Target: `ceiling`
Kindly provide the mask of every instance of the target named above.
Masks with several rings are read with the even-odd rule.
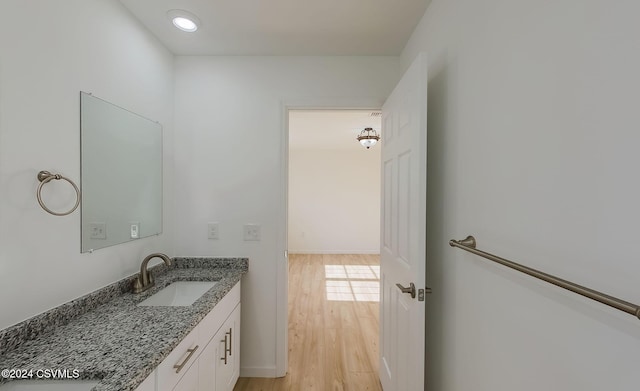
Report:
[[[301,0],[120,0],[167,48],[177,55],[386,55],[395,56],[400,54],[412,32],[424,13],[431,0],[321,0],[317,1]],[[202,22],[195,33],[182,32],[174,27],[168,17],[166,12],[173,9],[182,9],[196,15]]]
[[[371,127],[380,135],[381,117],[371,117],[372,110],[297,110],[289,112],[289,149],[347,149],[368,152],[356,139],[359,133],[366,127]],[[379,144],[370,149],[379,148]]]

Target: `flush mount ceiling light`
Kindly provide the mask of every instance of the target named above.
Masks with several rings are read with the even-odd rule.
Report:
[[[373,146],[380,140],[380,136],[377,133],[373,128],[368,127],[361,131],[357,138],[361,145],[369,149]]]
[[[183,31],[188,32],[195,32],[200,24],[200,20],[193,14],[187,11],[178,9],[174,9],[167,12],[167,15],[172,22],[175,27]]]

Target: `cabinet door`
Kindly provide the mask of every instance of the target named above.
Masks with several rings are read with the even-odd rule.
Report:
[[[198,325],[200,332],[200,344],[207,344],[198,360],[199,372],[199,391],[219,391],[232,390],[238,377],[239,371],[239,346],[240,340],[239,336],[240,330],[239,326],[240,308],[239,298],[240,292],[240,283],[238,283],[226,297],[222,306],[216,306],[212,312]],[[220,307],[226,311],[221,312]]]
[[[241,307],[239,303],[230,317],[230,321],[233,332],[233,338],[232,353],[230,357],[232,360],[232,367],[233,369],[229,379],[228,386],[227,390],[232,391],[239,377],[240,365],[240,334],[241,336],[240,329]]]
[[[187,371],[184,375],[179,381],[176,385],[173,391],[198,391],[198,380],[199,368],[197,364],[198,363],[194,363]]]
[[[221,359],[216,363],[216,373],[215,375],[216,387],[215,391],[232,391],[239,377],[240,355],[240,304],[238,304],[217,335],[222,342],[222,350],[219,351]]]
[[[225,348],[220,346],[224,340],[220,341],[220,337],[217,333],[210,341],[201,355],[198,362],[199,372],[199,391],[216,391],[216,369],[217,363],[220,359],[220,352]]]
[[[233,311],[220,327],[216,333],[211,339],[200,357],[198,362],[199,368],[199,391],[224,391],[228,389],[227,386],[228,379],[232,376],[233,367],[234,345],[233,327],[230,321],[233,317]],[[239,356],[236,352],[235,356]]]

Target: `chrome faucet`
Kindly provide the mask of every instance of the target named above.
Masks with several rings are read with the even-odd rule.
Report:
[[[154,286],[155,282],[152,274],[147,270],[147,266],[150,260],[157,257],[162,259],[167,266],[171,266],[171,259],[167,255],[160,253],[153,253],[144,258],[141,265],[140,272],[139,276],[133,281],[132,286],[132,293],[140,293],[145,291]]]

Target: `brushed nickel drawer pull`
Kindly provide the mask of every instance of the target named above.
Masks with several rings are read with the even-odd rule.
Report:
[[[179,373],[186,364],[190,359],[199,347],[199,345],[197,345],[193,348],[187,349],[188,354],[185,360],[180,364],[176,364],[172,367],[176,369],[176,373]]]
[[[230,328],[228,332],[225,334],[229,335],[229,347],[228,352],[230,357],[232,354],[232,340],[233,342],[232,335],[232,328]],[[225,338],[226,340],[226,337]]]
[[[224,342],[224,357],[222,358],[219,359],[223,361],[224,361],[225,366],[227,363],[227,357],[228,347],[227,336],[226,334],[224,340],[219,341],[222,342]]]

